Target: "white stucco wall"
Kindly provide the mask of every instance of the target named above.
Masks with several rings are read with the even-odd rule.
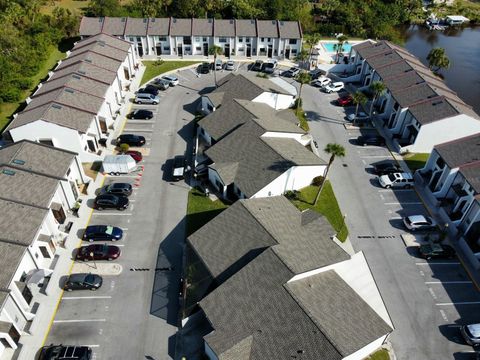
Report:
[[[292,95],[278,94],[269,92],[265,92],[260,95],[251,101],[266,104],[273,108],[277,110],[281,110],[286,109],[292,106],[294,102],[294,98]]]
[[[312,139],[311,136],[304,136],[304,134],[298,133],[275,132],[274,132],[265,132],[261,137],[283,138],[288,138],[296,140],[298,142],[304,146],[305,146],[310,143]]]
[[[385,340],[386,340],[387,336],[382,336],[354,353],[350,355],[343,358],[343,360],[363,360],[367,358],[368,356],[381,347]]]
[[[402,147],[402,152],[407,151],[417,153],[428,153],[432,151],[434,145],[440,144],[480,132],[480,121],[463,114],[462,114],[449,118],[433,122],[433,123],[422,125],[413,145]]]
[[[294,166],[285,172],[269,184],[252,196],[251,198],[258,198],[281,195],[289,190],[298,190],[311,184],[314,177],[323,175],[326,167],[325,165],[320,165],[318,166]]]

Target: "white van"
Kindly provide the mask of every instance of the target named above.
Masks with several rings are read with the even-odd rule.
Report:
[[[383,175],[379,177],[379,184],[384,188],[409,188],[413,186],[414,182],[413,177],[411,173],[392,173],[387,175]]]

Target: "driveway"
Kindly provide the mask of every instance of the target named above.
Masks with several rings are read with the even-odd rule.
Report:
[[[355,250],[364,252],[396,328],[390,339],[398,359],[466,359],[472,356],[470,347],[463,343],[458,332],[458,325],[480,321],[478,295],[458,261],[423,261],[406,248],[400,235],[404,232],[400,219],[407,214],[428,214],[414,190],[400,190],[382,189],[370,169],[372,163],[393,158],[387,148],[371,146],[361,147],[355,144],[355,137],[377,130],[346,129],[344,123],[345,109],[332,105],[338,94],[322,94],[318,89],[307,85],[303,90],[303,107],[307,114],[312,134],[322,150],[327,143],[334,142],[343,145],[346,150],[345,158],[336,160],[329,174],[334,190],[350,231],[350,239]]]

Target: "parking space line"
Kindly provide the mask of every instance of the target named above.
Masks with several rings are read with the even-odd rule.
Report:
[[[98,215],[107,216],[130,216],[133,214],[131,213],[94,213],[93,216],[100,216]]]
[[[391,217],[390,220],[401,220],[404,218],[400,217]]]
[[[367,164],[365,160],[362,159],[363,164],[366,165]]]
[[[135,120],[131,119],[127,121],[129,122],[127,123],[136,124],[144,124],[151,125],[155,123],[155,120],[143,120],[137,119]]]
[[[81,297],[83,296],[79,296],[65,297],[65,296],[61,299],[64,300],[70,300],[87,299],[110,299],[113,297],[109,296],[87,296]]]
[[[442,303],[436,303],[437,306],[448,306],[465,305],[476,305],[480,304],[480,301],[474,301],[470,302],[460,302]]]
[[[440,309],[440,314],[441,312],[442,317],[444,320],[444,321],[448,322],[448,318],[447,317],[444,310]]]
[[[119,247],[123,247],[126,245],[124,244],[119,244],[115,243],[115,246]]]
[[[151,129],[124,129],[124,131],[129,132],[153,132],[153,131],[152,127]]]
[[[423,203],[421,202],[400,202],[402,203],[398,202],[391,202],[389,203],[383,203],[386,205],[420,205]]]
[[[471,281],[431,281],[429,282],[425,282],[425,284],[438,284],[442,285],[445,284],[470,284],[473,282]]]
[[[101,346],[99,344],[95,344],[91,345],[93,344],[90,344],[86,345],[81,345],[79,346],[84,346],[92,348],[97,348]]]
[[[387,155],[362,155],[364,156],[360,156],[360,158],[385,158],[390,159],[391,157]]]
[[[115,178],[136,178],[139,176],[137,175],[111,175],[107,174],[106,176],[108,177]]]
[[[68,323],[85,322],[106,322],[106,319],[69,319],[67,320],[54,320],[54,323]]]
[[[122,228],[123,231],[128,231],[128,228]]]
[[[460,262],[417,262],[416,265],[460,265]]]

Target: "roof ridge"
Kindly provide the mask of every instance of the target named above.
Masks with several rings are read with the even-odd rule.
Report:
[[[52,80],[50,79],[47,80],[40,84],[44,84],[50,82],[56,81],[63,78],[68,76],[72,77],[74,75],[88,79],[94,81],[98,82],[102,84],[110,86],[111,85],[107,82],[103,81],[99,79],[88,76],[85,74],[79,73],[75,71],[75,72],[68,73],[57,77],[57,78]],[[68,68],[70,66],[68,66],[64,68]],[[54,73],[53,76],[55,73],[54,71]]]
[[[44,173],[43,173],[26,168],[24,168],[10,164],[0,163],[0,168],[3,167],[8,167],[16,170],[25,172],[31,174],[40,176],[44,176],[55,180],[62,181],[67,181],[68,179],[64,177],[63,178]]]
[[[32,207],[43,210],[50,210],[49,208],[28,203],[19,200],[15,200],[7,198],[0,196],[0,200],[6,201],[22,205]]]
[[[78,63],[85,63],[89,65],[91,65],[98,68],[111,73],[116,74],[116,72],[108,69],[104,67],[102,67],[87,61],[84,60],[86,59],[80,59],[76,61],[69,65],[66,65],[65,68],[67,68],[74,65]],[[67,60],[72,59],[85,53],[86,52],[82,52],[82,53],[75,55],[70,58],[66,57],[68,58],[63,59],[61,63],[59,64],[60,66],[62,62]],[[57,67],[54,71],[62,70]],[[100,54],[98,54],[96,55],[102,56],[104,56]]]
[[[92,93],[87,92],[70,85],[69,85],[64,84],[60,86],[44,92],[43,94],[35,95],[37,94],[32,95],[32,98],[35,98],[40,97],[47,94],[59,89],[63,89],[68,88],[79,92],[86,95],[95,97],[101,99],[105,100],[105,97],[103,97],[96,95]]]
[[[480,166],[480,160],[476,160],[474,161],[460,165],[459,168],[460,169],[467,169],[472,168],[478,166]]]
[[[104,45],[109,47],[123,52],[128,53],[128,50],[124,50],[115,46],[108,44],[102,40],[101,40],[97,38],[93,41],[83,44],[82,45],[82,40],[78,42],[72,49],[74,52],[76,49],[80,49],[86,46],[103,42]],[[112,37],[109,34],[101,32],[93,37],[100,35],[107,36],[125,42],[127,42],[123,40],[118,38]],[[75,46],[78,44],[80,44],[80,46],[75,49]],[[85,41],[89,39],[90,38],[86,38]]]
[[[255,222],[259,224],[261,228],[265,230],[265,232],[269,234],[269,235],[276,243],[276,245],[278,245],[280,244],[270,231],[260,222],[257,218],[249,209],[244,203],[250,199],[242,199],[240,200],[241,204],[245,209],[252,217],[255,221]],[[275,245],[273,245],[268,248],[274,247]]]

